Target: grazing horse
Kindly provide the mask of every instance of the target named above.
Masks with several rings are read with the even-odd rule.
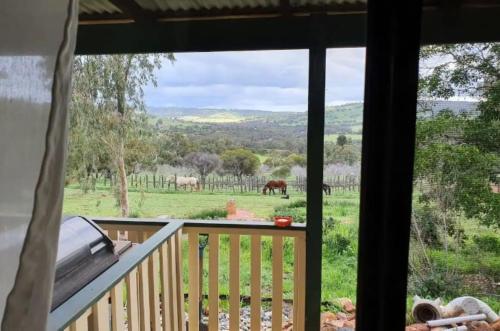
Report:
[[[287,189],[287,185],[286,181],[282,180],[270,180],[264,187],[262,192],[265,196],[267,192],[267,190],[269,190],[269,194],[270,196],[271,191],[274,195],[275,193],[274,189],[279,189],[281,194],[286,195]]]
[[[187,177],[179,176],[177,177],[173,175],[168,177],[169,184],[170,183],[176,183],[177,188],[178,187],[184,187],[185,190],[188,186],[192,189],[194,189],[198,191],[200,190],[200,185],[198,179],[195,177]]]
[[[322,186],[322,188],[325,194],[327,195],[331,195],[331,186],[325,183],[323,183]]]

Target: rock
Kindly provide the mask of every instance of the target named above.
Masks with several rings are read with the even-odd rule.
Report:
[[[490,325],[494,331],[500,331],[500,319]]]
[[[431,329],[426,325],[428,324],[422,323],[417,323],[419,324],[414,324],[410,325],[405,328],[405,331],[428,331]]]
[[[355,326],[355,320],[349,320],[345,321],[343,326],[349,328],[353,328],[354,330]]]
[[[330,312],[323,312],[325,313],[321,313],[321,324],[332,321],[337,319],[335,314]]]
[[[340,312],[338,314],[337,312],[336,319],[341,320],[348,320],[348,318],[347,314]]]
[[[473,331],[494,331],[494,330],[487,322],[483,321],[472,321],[474,322],[467,323],[468,330]]]
[[[335,327],[339,328],[344,326],[344,323],[347,321],[339,320],[336,320],[326,323],[329,324]]]
[[[344,312],[350,313],[354,312],[356,308],[355,307],[350,299],[346,298],[339,298],[338,301],[342,308]]]

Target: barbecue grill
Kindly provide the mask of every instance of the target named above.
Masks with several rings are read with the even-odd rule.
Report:
[[[118,260],[118,256],[114,251],[114,247],[113,243],[107,235],[92,221],[80,216],[72,216],[68,217],[64,217],[61,224],[56,265],[56,273],[53,293],[52,310],[56,308],[61,304],[107,269]]]

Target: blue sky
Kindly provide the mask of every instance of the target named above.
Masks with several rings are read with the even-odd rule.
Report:
[[[148,86],[145,90],[145,101],[148,106],[166,107],[170,106],[181,107],[248,109],[256,109],[274,111],[305,111],[307,103],[307,83],[308,65],[307,50],[295,51],[222,52],[212,53],[176,53],[176,62],[172,64],[166,60],[157,74],[158,80],[158,87]],[[357,49],[341,49],[329,50],[327,54],[327,76],[326,101],[327,105],[339,104],[350,102],[361,101],[363,97],[365,50],[360,48]]]

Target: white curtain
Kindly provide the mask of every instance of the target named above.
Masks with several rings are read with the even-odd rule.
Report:
[[[70,91],[71,72],[77,24],[77,0],[0,0],[0,317],[2,330],[44,330],[50,305],[62,204],[68,103]]]

